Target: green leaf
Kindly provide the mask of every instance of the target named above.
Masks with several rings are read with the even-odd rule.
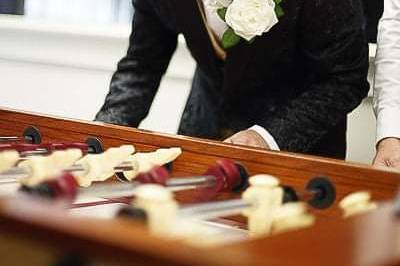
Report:
[[[228,28],[224,33],[222,39],[222,45],[224,49],[228,49],[236,45],[240,41],[240,37],[237,35],[235,33],[232,28]]]
[[[224,7],[217,10],[218,17],[219,16],[225,23],[225,18],[227,10],[227,7]]]
[[[276,5],[280,5],[281,4],[283,0],[274,0],[275,4]]]
[[[277,17],[279,18],[283,16],[284,16],[285,13],[284,12],[281,6],[277,5],[275,7],[275,12]]]

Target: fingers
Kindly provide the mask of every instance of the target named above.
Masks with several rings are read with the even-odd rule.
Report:
[[[373,161],[373,167],[380,168],[386,168],[390,166],[387,164],[387,160],[386,160],[381,156],[376,156]]]
[[[226,139],[224,142],[229,143],[247,146],[269,149],[269,147],[265,141],[259,134],[254,131],[250,130],[244,130],[246,131],[241,131]]]
[[[231,142],[235,144],[251,146],[255,146],[256,148],[259,144],[258,141],[248,134],[246,133],[238,133],[231,138]]]
[[[383,168],[381,167],[388,168],[398,170],[400,170],[400,140],[388,138],[383,140],[379,143],[377,153],[374,159],[373,164],[374,167]]]
[[[232,136],[228,138],[223,141],[223,142],[228,143],[229,143],[233,144],[233,140]]]
[[[394,158],[392,158],[388,161],[389,165],[389,167],[394,168],[398,170],[400,170],[400,158],[398,157]]]
[[[251,146],[254,145],[254,141],[251,138],[245,131],[240,131],[242,132],[239,132],[226,139],[224,142],[241,145]]]

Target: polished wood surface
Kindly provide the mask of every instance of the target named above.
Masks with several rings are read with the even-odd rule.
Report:
[[[127,265],[133,262],[151,262],[151,265],[194,265],[218,265],[218,254],[210,254],[205,256],[201,250],[172,241],[162,240],[149,235],[143,225],[120,219],[107,220],[103,219],[70,217],[67,212],[47,202],[36,202],[31,199],[15,198],[1,198],[0,203],[0,235],[16,236],[30,240],[30,246],[43,246],[70,253],[80,254],[86,257],[102,259],[109,259]],[[8,249],[7,243],[0,246],[0,250]],[[233,263],[233,258],[225,261]]]
[[[350,265],[354,266],[391,265],[400,265],[400,216],[396,215],[391,204],[386,204],[379,209],[373,212],[355,217],[345,220],[340,220],[324,221],[312,228],[261,239],[246,242],[230,246],[226,246],[216,250],[214,252],[226,251],[233,252],[239,257],[251,254],[243,265],[310,265],[343,266]]]
[[[71,253],[96,261],[101,261],[101,265],[158,265],[249,266],[267,265],[274,266],[317,266],[321,265],[332,266],[389,266],[400,265],[400,218],[395,213],[391,204],[385,204],[376,211],[345,220],[323,221],[311,228],[288,233],[209,248],[199,248],[188,246],[179,242],[159,238],[149,235],[141,224],[118,219],[110,220],[72,217],[54,206],[15,198],[0,198],[0,254],[4,253],[16,239],[24,243],[17,245],[16,252],[37,250],[34,261],[47,262],[49,258]],[[8,235],[7,242],[1,240]],[[48,250],[47,254],[42,250]]]
[[[395,212],[391,203],[385,203],[376,211],[343,221],[336,206],[327,210],[315,212],[319,218],[316,225],[312,228],[269,237],[254,239],[212,248],[195,248],[176,241],[167,240],[151,236],[143,225],[129,221],[117,219],[99,219],[74,217],[56,206],[17,196],[0,199],[0,264],[11,265],[24,264],[24,253],[30,265],[57,265],[57,260],[67,254],[76,254],[92,261],[101,261],[100,265],[154,265],[255,266],[259,265],[288,266],[330,265],[357,266],[383,266],[400,265],[400,218]],[[149,151],[157,148],[178,146],[183,149],[183,153],[174,164],[174,176],[200,174],[218,158],[228,158],[236,160],[243,164],[251,174],[264,173],[273,174],[280,178],[283,184],[291,185],[299,189],[303,188],[310,178],[316,176],[327,176],[335,183],[339,199],[348,194],[360,190],[368,190],[372,193],[374,200],[387,200],[393,198],[400,182],[400,173],[375,170],[368,166],[323,158],[280,152],[273,152],[188,137],[170,135],[99,123],[60,118],[5,109],[0,109],[0,135],[19,135],[28,125],[33,125],[41,131],[44,142],[83,141],[90,136],[98,137],[106,147],[128,144],[134,144],[138,151]],[[187,192],[182,199],[189,202],[194,196]],[[227,193],[222,198],[238,196]]]
[[[309,179],[316,176],[327,176],[335,183],[337,192],[337,201],[353,191],[367,190],[372,193],[373,199],[378,200],[388,199],[393,197],[400,182],[400,173],[376,170],[368,166],[336,160],[290,153],[268,151],[252,148],[232,145],[215,141],[158,133],[96,122],[82,121],[29,113],[6,109],[0,109],[0,135],[6,135],[21,134],[25,127],[32,125],[38,128],[42,134],[43,142],[78,141],[83,141],[90,136],[99,137],[106,148],[123,144],[134,144],[138,151],[150,151],[160,147],[173,147],[177,146],[182,148],[183,153],[174,164],[174,176],[181,176],[202,173],[219,158],[228,158],[233,159],[243,164],[251,174],[266,173],[277,176],[283,184],[291,185],[298,189],[303,189]],[[336,205],[331,209],[315,212],[322,216],[338,216],[338,210]],[[192,196],[184,192],[180,198],[184,201],[190,201]],[[229,198],[236,195],[228,194],[220,198]]]

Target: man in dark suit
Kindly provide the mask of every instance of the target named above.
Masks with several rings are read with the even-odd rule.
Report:
[[[178,134],[216,139],[223,139],[231,135],[230,142],[267,148],[272,146],[259,134],[248,128],[258,124],[265,130],[281,150],[342,158],[346,156],[346,115],[357,107],[367,93],[368,48],[363,25],[362,9],[359,0],[285,0],[280,4],[284,14],[269,31],[249,42],[242,40],[235,46],[222,52],[208,26],[199,0],[136,0],[132,34],[127,55],[119,62],[118,69],[112,79],[110,91],[103,106],[97,115],[96,120],[117,124],[137,127],[148,111],[177,44],[177,37],[181,32],[197,65],[191,92],[181,120]]]

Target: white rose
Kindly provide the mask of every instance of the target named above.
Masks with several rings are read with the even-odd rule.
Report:
[[[233,0],[232,4],[227,8],[226,17],[225,16],[226,22],[234,31],[237,35],[249,41],[256,36],[261,36],[265,32],[269,31],[278,21],[275,11],[275,2],[272,0]]]
[[[223,7],[227,7],[231,4],[233,0],[216,0],[217,3]]]
[[[219,9],[222,8],[227,7],[231,4],[233,0],[205,0],[204,3],[205,6],[211,9],[215,12]]]

